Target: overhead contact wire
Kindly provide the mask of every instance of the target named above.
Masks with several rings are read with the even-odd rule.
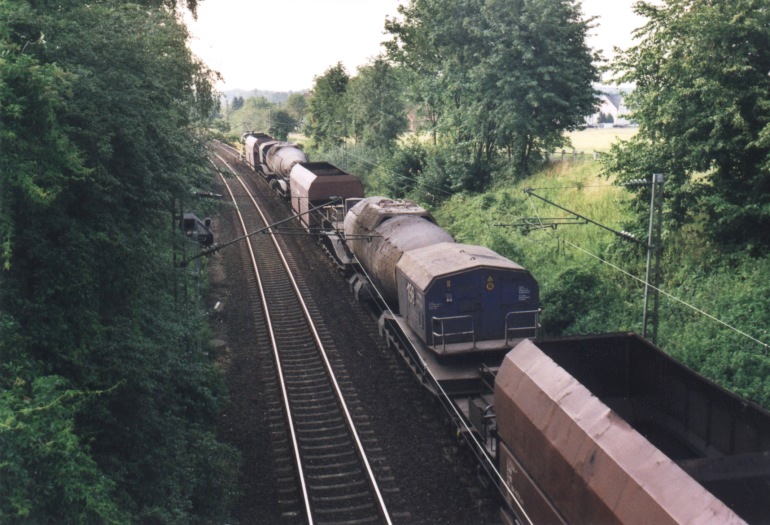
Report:
[[[767,351],[769,345],[738,328],[733,326],[726,322],[719,319],[713,315],[663,290],[648,283],[643,279],[636,276],[614,264],[567,240],[562,238],[563,242],[605,264],[619,272],[660,293],[672,300],[685,306],[748,339],[760,345]],[[542,226],[537,210],[529,194],[527,197],[537,218]]]

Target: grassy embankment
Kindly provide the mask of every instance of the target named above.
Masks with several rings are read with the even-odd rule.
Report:
[[[499,181],[490,191],[477,195],[456,195],[433,210],[438,222],[462,242],[486,245],[528,268],[540,282],[544,329],[551,335],[596,333],[632,330],[641,333],[646,250],[592,224],[529,229],[522,226],[525,222],[547,223],[546,218],[562,218],[570,215],[524,192],[531,187],[536,194],[618,231],[625,228],[631,216],[626,207],[632,195],[600,175],[600,164],[592,161],[558,162],[525,181]],[[703,241],[696,224],[665,235],[660,306],[659,346],[677,358],[730,389],[770,408],[770,361],[763,346],[702,313],[698,309],[763,342],[770,340],[770,259],[755,259],[740,253],[720,253]],[[572,134],[573,146],[580,152],[607,151],[613,139],[630,137],[634,129],[597,129]]]

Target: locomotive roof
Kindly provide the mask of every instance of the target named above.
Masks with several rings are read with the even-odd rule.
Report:
[[[419,289],[425,290],[435,278],[458,273],[475,268],[490,268],[523,272],[528,272],[520,265],[485,247],[481,246],[447,242],[443,242],[412,250],[404,253],[397,266],[399,270],[409,277]]]

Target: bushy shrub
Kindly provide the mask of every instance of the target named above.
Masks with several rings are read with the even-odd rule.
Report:
[[[395,149],[390,156],[384,159],[380,187],[385,195],[396,198],[404,198],[410,195],[418,185],[427,164],[428,151],[416,138],[412,138],[400,147]]]
[[[426,164],[418,187],[418,191],[421,198],[431,202],[444,200],[452,195],[463,191],[474,192],[484,190],[491,178],[491,165],[480,159],[475,159],[461,148],[453,147],[438,147],[429,151]]]

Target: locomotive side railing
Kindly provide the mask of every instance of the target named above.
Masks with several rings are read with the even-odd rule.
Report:
[[[441,341],[442,349],[446,352],[447,338],[454,337],[464,338],[471,335],[470,339],[475,347],[475,330],[473,317],[469,315],[464,316],[459,316],[445,317],[441,318],[437,317],[432,317],[432,345],[435,349],[438,337]],[[446,323],[453,321],[460,321],[462,320],[468,320],[470,323],[470,330],[465,330],[449,332],[446,332]],[[435,330],[438,324],[439,331]]]
[[[536,310],[516,311],[506,313],[505,325],[505,336],[506,344],[512,339],[516,338],[511,334],[526,331],[534,331],[534,336],[537,336],[539,325],[538,319],[541,309]],[[512,326],[513,318],[534,314],[534,324],[531,326]]]

